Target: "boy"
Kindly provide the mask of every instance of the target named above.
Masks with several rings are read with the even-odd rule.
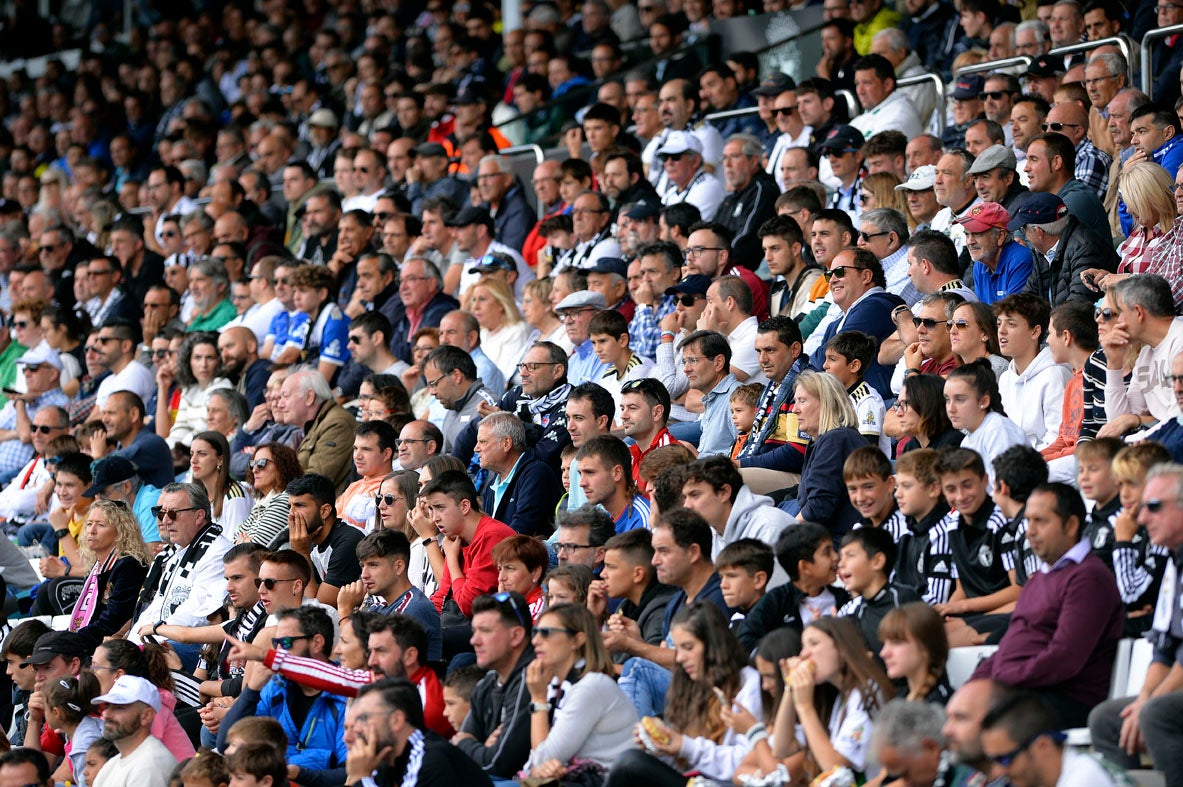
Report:
[[[15,746],[23,746],[28,720],[27,703],[34,689],[36,674],[35,668],[27,662],[34,649],[37,639],[51,630],[44,622],[36,619],[29,619],[18,624],[4,641],[0,653],[6,663],[6,672],[13,684],[13,725],[10,731],[9,741]]]
[[[568,443],[563,448],[560,455],[561,481],[564,489],[564,493],[556,507],[556,511],[564,511],[568,510],[568,503],[570,498],[571,484],[571,477],[570,470],[578,449],[574,444]]]
[[[906,530],[904,515],[899,512],[894,497],[895,484],[890,461],[877,447],[865,446],[857,449],[848,456],[844,464],[843,473],[847,491],[852,504],[862,516],[861,527],[885,528],[894,542],[898,541]]]
[[[897,544],[898,556],[893,582],[912,587],[927,604],[934,605],[946,603],[953,592],[955,581],[952,556],[945,521],[949,508],[943,496],[939,477],[935,471],[940,453],[933,449],[918,449],[904,454],[896,461],[895,496],[900,512],[905,518],[905,528]]]
[[[443,697],[444,707],[443,714],[454,729],[460,730],[469,712],[471,695],[478,682],[487,674],[487,670],[473,665],[453,670],[447,673],[443,683]]]
[[[850,531],[842,541],[838,572],[846,590],[854,598],[839,610],[838,615],[852,618],[857,625],[871,653],[877,657],[882,647],[878,634],[879,624],[888,612],[906,603],[920,600],[918,594],[908,587],[892,585],[889,578],[894,567],[897,551],[891,535],[884,529],[865,527]]]
[[[617,612],[608,619],[609,624],[603,634],[605,645],[618,665],[630,657],[623,645],[626,636],[622,628],[635,624],[642,640],[649,645],[660,645],[663,640],[663,624],[667,603],[676,594],[676,589],[658,582],[652,562],[654,552],[651,541],[651,530],[635,529],[612,537],[605,544],[604,561],[599,580],[593,581],[589,588],[587,606],[600,620],[605,617],[609,599],[622,599]],[[630,620],[633,624],[625,624],[622,619]]]
[[[1055,442],[1059,433],[1066,386],[1072,372],[1054,361],[1050,347],[1040,347],[1047,335],[1050,318],[1050,305],[1045,298],[1029,293],[1017,293],[994,303],[1001,354],[1010,359],[1009,367],[999,376],[999,389],[1004,410],[1023,428],[1031,445],[1040,450]]]
[[[383,528],[368,535],[357,544],[355,550],[361,569],[361,577],[358,582],[342,588],[338,596],[338,612],[342,619],[352,614],[355,606],[382,615],[402,614],[418,621],[426,632],[428,644],[426,657],[430,662],[442,658],[442,641],[440,616],[431,600],[408,579],[407,570],[410,560],[410,542],[401,530]]]
[[[748,613],[736,634],[746,652],[751,652],[765,635],[776,628],[788,626],[800,633],[806,625],[823,616],[833,615],[849,601],[849,594],[843,589],[832,586],[836,578],[837,556],[833,547],[833,537],[828,529],[816,523],[803,522],[783,530],[775,546],[776,559],[791,581],[769,591]]]
[[[1085,416],[1083,367],[1098,347],[1098,328],[1091,303],[1077,301],[1068,301],[1055,308],[1051,314],[1048,339],[1048,345],[1055,363],[1070,365],[1072,374],[1064,390],[1060,427],[1055,441],[1041,450],[1042,457],[1049,463],[1049,480],[1072,483],[1076,476],[1075,466],[1078,460],[1072,454],[1081,437]],[[1095,437],[1095,431],[1085,438]]]
[[[660,512],[682,506],[682,470],[696,459],[690,448],[680,444],[660,446],[647,453],[640,463],[639,478],[647,486],[651,520],[659,516]],[[673,473],[666,472],[676,468]]]
[[[76,545],[81,546],[85,544],[84,538],[86,510],[90,504],[78,505],[92,481],[91,460],[89,456],[75,451],[57,456],[53,466],[54,490],[59,506],[48,515],[49,527],[38,525],[23,525],[22,530],[32,527],[43,528],[42,532],[49,531],[39,540],[48,555],[55,556],[59,554],[59,533],[63,538],[68,534],[74,537]],[[61,558],[68,575],[73,567],[78,575],[83,575],[85,566],[72,567],[68,561]]]
[[[733,610],[730,625],[733,631],[739,627],[748,612],[765,594],[769,580],[774,570],[774,556],[772,548],[764,542],[754,538],[741,538],[729,544],[720,551],[714,562],[720,578],[720,587],[725,603]]]
[[[886,411],[885,404],[880,394],[863,379],[864,372],[875,358],[877,343],[873,337],[858,331],[845,331],[835,335],[826,345],[825,352],[824,371],[836,377],[847,391],[856,412],[859,430],[871,445],[878,446],[885,456],[890,455],[891,449],[890,438],[882,434]]]
[[[1113,523],[1122,506],[1113,469],[1113,459],[1125,446],[1122,440],[1115,438],[1099,438],[1077,444],[1074,452],[1077,469],[1077,484],[1083,497],[1095,503],[1083,528],[1081,539],[1089,543],[1092,551],[1108,565],[1113,566],[1114,535]]]
[[[288,738],[280,722],[269,716],[249,716],[236,721],[227,733],[225,753],[228,758],[239,747],[262,744],[272,748],[283,758],[288,747]]]
[[[764,386],[757,383],[740,386],[731,392],[729,406],[732,422],[737,432],[737,437],[732,446],[730,453],[730,458],[737,458],[750,434],[755,420],[757,406]]]
[[[297,268],[290,278],[296,311],[289,325],[283,360],[287,362],[315,364],[321,375],[331,383],[338,370],[351,359],[347,343],[350,318],[344,314],[331,296],[336,288],[336,276],[326,267],[307,264]]]
[[[1021,444],[1011,446],[992,461],[995,475],[994,502],[1008,519],[1007,528],[1013,537],[1013,559],[1016,582],[1021,588],[1033,573],[1039,570],[1040,561],[1035,555],[1027,537],[1026,502],[1032,491],[1048,481],[1048,467],[1038,451],[1026,445]],[[1013,604],[997,611],[1009,613]]]
[[[229,787],[283,787],[287,782],[287,765],[283,753],[268,743],[240,743],[226,756],[225,767],[229,774]]]
[[[632,353],[628,331],[628,324],[624,316],[616,311],[601,311],[591,319],[588,330],[593,349],[598,359],[609,367],[597,382],[612,395],[617,413],[620,409],[623,385],[629,381],[646,378],[654,367],[654,362]],[[614,421],[619,422],[619,416]]]
[[[983,644],[987,635],[974,627],[984,616],[1012,604],[1018,598],[1019,588],[1015,580],[1013,535],[1007,528],[1007,518],[988,495],[989,483],[982,457],[971,449],[955,448],[942,451],[937,470],[944,495],[952,510],[943,524],[949,532],[956,579],[955,589],[947,603],[935,605],[936,611],[944,616],[964,618],[972,631],[953,625],[950,630],[951,645],[955,630],[973,639],[959,644]]]

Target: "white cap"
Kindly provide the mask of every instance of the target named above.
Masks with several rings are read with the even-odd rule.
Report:
[[[676,155],[691,151],[701,155],[703,150],[702,143],[694,134],[684,131],[671,131],[661,146],[656,152],[657,156]]]
[[[60,354],[52,351],[46,342],[43,342],[27,351],[17,359],[16,364],[28,366],[36,366],[44,364],[48,364],[57,370],[62,371],[63,367]]]
[[[936,169],[934,165],[923,165],[912,172],[907,181],[894,187],[896,191],[920,191],[933,188],[935,177]]]
[[[99,696],[92,700],[92,704],[128,705],[137,702],[143,702],[159,712],[161,705],[161,701],[158,689],[146,679],[129,675],[123,675],[117,679],[109,692]]]

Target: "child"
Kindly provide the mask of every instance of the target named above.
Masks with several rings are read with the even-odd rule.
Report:
[[[582,606],[586,604],[589,588],[594,578],[591,567],[585,565],[568,562],[559,565],[548,572],[546,584],[547,588],[547,606],[571,603]]]
[[[877,342],[873,337],[858,331],[845,331],[835,335],[826,345],[823,370],[837,378],[847,391],[856,412],[859,430],[872,445],[878,446],[885,456],[890,455],[891,449],[890,438],[883,434],[886,407],[880,394],[864,380],[864,373],[876,356]]]
[[[750,433],[755,419],[757,406],[764,386],[756,383],[740,386],[732,391],[729,401],[732,422],[737,432],[737,437],[730,451],[730,458],[737,459]]]
[[[444,715],[453,728],[460,730],[469,712],[471,695],[478,682],[486,675],[488,671],[473,665],[452,670],[446,674],[443,684]]]
[[[733,611],[730,624],[733,631],[742,623],[747,613],[764,596],[775,566],[773,550],[769,545],[755,538],[740,538],[729,544],[720,551],[714,562],[716,571],[720,577],[720,586],[724,601]]]
[[[305,363],[314,364],[326,380],[332,380],[338,370],[351,359],[347,343],[350,320],[335,302],[336,278],[328,267],[304,264],[291,274],[290,283],[294,291],[294,301],[297,313],[291,321],[281,361],[285,363]]]
[[[227,787],[230,780],[227,764],[222,756],[212,751],[202,750],[194,757],[188,760],[181,769],[180,777],[183,787]]]
[[[1113,519],[1111,564],[1115,571],[1120,596],[1127,607],[1127,619],[1123,636],[1139,636],[1150,628],[1153,612],[1169,553],[1162,548],[1151,544],[1144,526],[1138,525],[1137,516],[1141,508],[1141,496],[1147,473],[1152,465],[1169,462],[1169,454],[1164,447],[1154,441],[1145,441],[1121,448],[1113,459],[1113,475],[1118,487],[1121,509]]]
[[[1076,478],[1074,450],[1080,440],[1085,414],[1085,383],[1083,373],[1084,366],[1099,346],[1098,327],[1092,304],[1080,301],[1069,301],[1059,305],[1052,311],[1049,326],[1048,347],[1056,364],[1068,364],[1074,370],[1065,388],[1061,411],[1061,422],[1056,440],[1040,451],[1049,464],[1049,480],[1071,483]]]
[[[91,672],[84,671],[77,677],[69,677],[47,681],[43,689],[46,711],[46,722],[55,733],[62,735],[67,739],[66,758],[55,775],[55,782],[71,782],[86,787],[85,766],[86,752],[93,742],[102,737],[103,723],[92,713],[95,709],[91,701],[102,693],[97,677]]]
[[[288,745],[288,740],[282,726],[277,720],[267,716],[249,716],[239,720],[227,731],[225,754],[228,758],[239,746],[250,744],[262,743],[275,748],[281,757],[286,756]],[[230,770],[232,775],[234,770],[231,766]]]
[[[547,276],[563,253],[574,247],[575,243],[572,217],[568,214],[561,214],[543,219],[539,225],[539,236],[546,241],[545,246],[539,250],[537,258],[526,262],[537,267],[537,277],[542,278]]]
[[[956,448],[943,451],[937,466],[943,492],[952,509],[944,524],[948,531],[957,580],[955,589],[947,603],[936,605],[936,610],[944,616],[963,618],[970,628],[950,622],[950,642],[952,647],[985,643],[987,633],[974,627],[983,624],[985,616],[1008,607],[1017,599],[1019,590],[1015,577],[1013,536],[1007,528],[1007,518],[988,495],[989,481],[982,457],[971,449]],[[971,640],[955,642],[955,635]],[[1007,620],[994,620],[1004,624]]]
[[[1025,444],[1018,444],[1010,447],[998,455],[992,463],[995,478],[994,499],[996,505],[1008,519],[1007,528],[1013,537],[1013,557],[1016,582],[1021,588],[1033,573],[1039,570],[1040,560],[1035,556],[1027,537],[1026,502],[1032,491],[1048,481],[1049,466],[1038,451]]]
[[[285,787],[287,783],[287,766],[283,750],[267,742],[241,743],[233,752],[226,754],[225,766],[229,776],[229,787]]]
[[[838,616],[853,618],[873,656],[877,658],[882,646],[878,633],[879,625],[885,615],[903,604],[919,600],[918,594],[909,587],[890,585],[889,578],[894,567],[897,550],[892,536],[883,528],[865,527],[850,531],[844,538],[840,553],[838,573],[846,589],[854,598],[839,610]]]
[[[560,455],[561,475],[561,480],[564,490],[564,492],[556,507],[556,512],[568,510],[568,505],[570,497],[571,483],[570,469],[573,461],[578,450],[573,444],[569,443],[563,447]]]
[[[646,378],[654,367],[653,362],[632,352],[628,332],[628,323],[624,316],[616,311],[601,311],[591,318],[588,329],[594,353],[598,359],[609,367],[597,382],[611,394],[615,403],[615,411],[619,413],[623,386],[626,382]],[[619,417],[613,419],[618,426]]]
[[[113,742],[100,737],[96,740],[86,749],[83,772],[84,784],[93,785],[96,777],[106,762],[118,755],[118,750]]]
[[[1050,304],[1046,298],[1030,293],[1017,293],[994,303],[1001,354],[1010,359],[1010,365],[998,378],[1002,406],[1022,428],[1031,444],[1039,451],[1057,440],[1062,417],[1062,405],[1071,371],[1053,361],[1052,350],[1042,344],[1047,335],[1050,318]]]
[[[950,510],[941,491],[940,479],[935,470],[940,453],[930,447],[905,453],[896,461],[895,498],[900,512],[905,518],[905,529],[897,544],[898,555],[893,581],[901,585],[910,586],[930,605],[942,604],[948,601],[953,591],[955,579],[948,535],[943,523]]]
[[[1089,543],[1092,551],[1108,565],[1113,566],[1114,533],[1113,523],[1122,506],[1113,464],[1115,458],[1126,445],[1119,438],[1099,438],[1077,444],[1074,452],[1077,470],[1077,484],[1082,496],[1094,503],[1082,532],[1081,539]],[[1129,460],[1123,458],[1123,465]]]
[[[92,482],[91,458],[84,454],[75,452],[58,456],[53,464],[54,474],[54,490],[60,505],[49,514],[49,523],[55,534],[49,539],[43,539],[42,543],[52,556],[41,559],[41,569],[44,576],[52,578],[67,576],[82,577],[86,576],[86,569],[79,547],[83,540],[82,534],[91,500],[82,495]],[[33,614],[69,614],[70,609],[46,608],[41,604],[42,610]]]
[[[677,469],[670,473],[671,468],[683,468],[695,460],[693,452],[681,443],[665,446],[660,446],[647,453],[641,461],[639,468],[639,476],[648,488],[648,496],[651,508],[650,513],[651,520],[659,515],[660,511],[681,507],[683,500],[682,492],[683,478]]]
[[[849,594],[843,589],[832,586],[836,578],[837,560],[833,545],[833,537],[828,529],[816,523],[803,522],[783,530],[778,538],[775,549],[776,558],[789,577],[790,582],[770,590],[748,613],[736,634],[745,652],[750,653],[764,636],[774,629],[786,626],[800,633],[811,621],[824,616],[833,615],[849,601]]]
[[[865,446],[857,449],[848,456],[842,468],[847,491],[852,504],[864,518],[856,526],[884,528],[894,541],[898,541],[906,530],[904,515],[898,511],[894,496],[895,483],[890,461],[882,451],[872,446]]]
[[[599,580],[593,583],[589,590],[588,608],[601,619],[605,617],[610,599],[621,599],[617,612],[607,617],[607,628],[604,634],[605,645],[617,664],[622,664],[632,655],[628,652],[629,638],[623,634],[623,617],[636,622],[642,640],[649,645],[660,645],[663,640],[663,625],[668,602],[675,594],[675,588],[658,583],[652,561],[654,554],[649,529],[635,529],[612,537],[606,542],[604,561]]]

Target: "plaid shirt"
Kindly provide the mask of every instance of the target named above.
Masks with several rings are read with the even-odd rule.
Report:
[[[1183,216],[1175,219],[1174,224],[1155,248],[1146,272],[1161,275],[1170,285],[1176,311],[1183,309]]]
[[[1103,200],[1107,196],[1109,181],[1109,171],[1112,164],[1112,157],[1092,144],[1090,140],[1086,139],[1076,148],[1075,177],[1083,182]]]
[[[635,354],[651,359],[656,358],[656,351],[660,338],[660,322],[675,310],[676,303],[675,296],[669,295],[663,295],[655,310],[653,306],[637,304],[633,319],[629,325],[630,345]]]
[[[19,437],[0,442],[0,472],[10,473],[18,471],[34,457],[34,449],[31,443],[22,443]],[[44,393],[25,407],[31,422],[38,411],[47,406],[57,406],[65,408],[70,404],[70,400],[58,387]],[[10,401],[0,410],[0,429],[9,430],[16,430],[17,422],[15,404]]]
[[[1161,244],[1165,234],[1158,224],[1148,228],[1141,225],[1136,225],[1128,238],[1119,245],[1118,250],[1120,262],[1116,272],[1140,274],[1147,272],[1155,252]]]

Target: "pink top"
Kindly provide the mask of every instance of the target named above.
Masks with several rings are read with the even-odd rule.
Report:
[[[175,718],[175,709],[177,702],[175,695],[168,690],[160,689],[161,709],[156,715],[151,728],[152,735],[160,740],[174,757],[180,762],[194,756],[196,752],[194,747],[188,736]]]

